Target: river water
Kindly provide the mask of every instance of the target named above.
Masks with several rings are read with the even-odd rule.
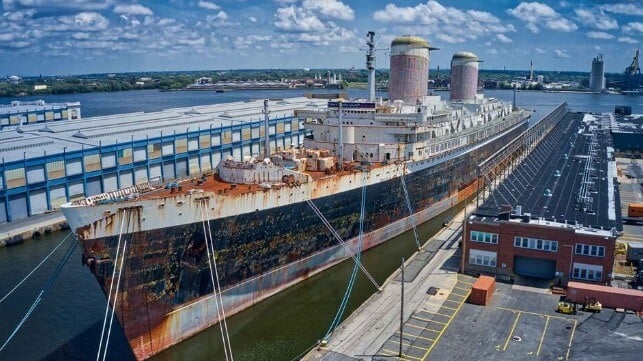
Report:
[[[346,261],[228,319],[228,324],[234,357],[237,361],[292,360],[315,344],[326,332],[340,303],[353,266],[352,262]],[[105,311],[106,299],[88,270],[81,265],[80,250],[77,248],[50,291],[17,334],[0,354],[0,360],[95,360]],[[0,98],[0,103],[7,103],[13,100],[28,100],[43,99],[48,103],[74,101],[81,101],[83,117],[141,111],[152,111],[170,108],[262,98],[279,98],[300,96],[303,92],[290,90],[214,92],[163,92],[145,90],[139,91],[13,98]],[[630,105],[634,113],[643,113],[643,97],[635,97],[570,93],[523,92],[516,93],[517,106],[535,110],[533,120],[539,119],[561,102],[566,100],[574,111],[605,112],[613,111],[615,105]],[[0,248],[0,299],[10,290],[65,238],[67,232],[58,232],[8,248]],[[0,348],[12,332],[56,267],[70,241],[69,239],[39,271],[14,293],[0,304]],[[363,263],[380,284],[399,266],[402,257],[408,257],[416,248],[412,233],[407,233],[365,253]],[[224,356],[219,327],[215,326],[158,355],[155,360],[223,360]],[[112,330],[107,356],[111,360],[132,360],[133,356],[119,327],[115,325]],[[345,318],[375,291],[373,287],[361,273],[350,298]],[[443,220],[451,215],[444,215],[419,227],[420,238],[426,240],[439,229]],[[498,90],[484,92],[488,95],[511,102],[514,92]],[[365,91],[358,90],[348,92],[353,97],[365,97]],[[436,93],[445,97],[449,93]]]

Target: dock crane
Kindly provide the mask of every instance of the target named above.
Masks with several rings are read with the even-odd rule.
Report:
[[[640,50],[636,49],[632,62],[625,70],[625,89],[624,93],[629,93],[638,94],[640,83],[639,85],[641,74],[639,63],[639,51]]]
[[[639,59],[639,49],[635,49],[635,55],[633,58],[631,65],[627,66],[625,70],[625,74],[628,75],[633,75],[640,74]]]

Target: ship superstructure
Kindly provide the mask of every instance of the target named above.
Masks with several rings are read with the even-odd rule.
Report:
[[[478,95],[465,101],[447,102],[426,94],[427,84],[411,83],[409,92],[399,89],[400,93],[415,97],[411,103],[400,100],[329,101],[325,106],[295,111],[308,133],[302,144],[242,159],[226,158],[213,171],[194,175],[185,180],[139,184],[116,191],[85,198],[63,205],[63,212],[81,242],[84,259],[108,296],[115,268],[122,268],[122,288],[109,298],[137,358],[147,358],[218,322],[217,304],[222,305],[226,316],[240,311],[347,258],[349,254],[324,227],[320,214],[352,250],[357,249],[362,189],[367,193],[362,250],[371,248],[447,210],[471,196],[477,188],[476,166],[527,128],[528,111],[512,111],[512,105]],[[414,37],[400,37],[392,45],[424,44]],[[219,287],[215,289],[211,271],[216,259]],[[125,255],[122,265],[116,261],[118,252]],[[416,96],[417,87],[424,87],[424,93]]]

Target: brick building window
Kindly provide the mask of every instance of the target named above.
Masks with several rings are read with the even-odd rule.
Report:
[[[585,280],[596,281],[600,281],[602,277],[602,270],[603,270],[602,266],[594,265],[579,263],[574,263],[573,267],[572,278]]]
[[[553,252],[557,252],[558,248],[558,243],[557,241],[537,239],[533,238],[525,237],[515,237],[514,243],[514,247],[532,249]]]
[[[491,267],[496,267],[497,257],[497,253],[495,252],[486,251],[471,249],[469,252],[469,263],[479,265]]]
[[[581,244],[576,244],[575,249],[575,253],[579,255],[593,256],[598,257],[604,257],[605,252],[605,248],[604,246],[600,246]]]
[[[477,231],[471,231],[470,238],[471,241],[478,242],[496,244],[498,243],[498,234],[494,233],[483,232]]]

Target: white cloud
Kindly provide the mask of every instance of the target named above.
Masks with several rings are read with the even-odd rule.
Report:
[[[197,5],[202,8],[210,10],[216,10],[220,9],[220,6],[212,2],[208,1],[199,1]]]
[[[114,7],[114,13],[118,14],[139,15],[153,15],[152,10],[144,6],[137,4],[126,5],[124,4],[119,4]]]
[[[625,37],[619,37],[617,40],[620,42],[631,44],[638,44],[638,42],[637,40],[627,36],[623,36]]]
[[[227,20],[229,19],[229,18],[226,12],[221,10],[217,14],[213,15],[208,15],[206,18],[207,23],[216,27],[235,25]]]
[[[251,16],[247,19],[250,19],[248,20],[254,23],[255,23],[259,20],[255,17],[253,16]]]
[[[515,27],[511,24],[505,24],[492,14],[488,12],[473,10],[463,10],[452,7],[445,7],[435,0],[431,0],[424,4],[419,4],[412,7],[399,7],[394,4],[387,4],[384,9],[375,11],[374,20],[395,26],[397,33],[426,34],[448,43],[462,43],[467,41],[476,40],[480,37],[487,35],[495,36],[499,33],[516,32]]]
[[[521,2],[516,8],[506,10],[509,14],[524,22],[526,22],[529,29],[534,33],[539,33],[539,26],[542,26],[551,30],[570,32],[575,30],[578,28],[575,23],[565,18],[548,5],[543,3],[535,2]]]
[[[618,29],[618,24],[617,20],[607,15],[601,10],[595,11],[584,9],[575,9],[575,13],[581,23],[585,24],[586,26],[591,27],[602,30],[609,30]]]
[[[333,42],[338,42],[347,41],[355,38],[355,34],[351,31],[337,25],[332,22],[329,22],[327,31],[316,33],[301,33],[298,38],[301,41],[306,42],[310,42],[314,43],[318,45],[328,45]]]
[[[567,54],[566,50],[562,49],[554,49],[554,52],[558,58],[569,58],[571,57]]]
[[[325,26],[317,16],[300,8],[289,6],[289,7],[277,9],[276,17],[274,25],[280,30],[288,32],[316,32],[325,30]]]
[[[57,9],[62,10],[93,11],[106,9],[112,5],[113,0],[36,0],[3,0],[2,4],[5,10],[11,11],[17,9],[33,8],[42,11],[48,11]]]
[[[638,16],[643,15],[643,7],[641,7],[639,3],[638,7],[636,4],[614,4],[610,5],[602,5],[600,8],[606,11],[618,14],[630,15],[634,15]]]
[[[503,34],[497,34],[496,36],[498,40],[504,43],[511,43],[512,41],[513,40]]]
[[[304,0],[302,4],[302,8],[306,10],[315,11],[319,12],[322,15],[332,18],[342,20],[353,20],[355,16],[353,9],[347,5],[340,1],[334,0]]]
[[[64,31],[69,30],[94,31],[102,31],[107,29],[110,21],[100,14],[93,12],[82,12],[72,16],[63,16],[58,18],[60,23],[67,27],[62,27],[54,28],[54,30]]]
[[[236,49],[240,49],[261,46],[257,44],[261,42],[266,42],[271,40],[270,36],[249,35],[244,37],[242,36],[237,37],[234,41],[234,45]]]
[[[643,33],[643,22],[630,22],[622,27],[622,31],[627,34],[638,33]]]
[[[539,31],[539,29],[537,25],[533,23],[527,23],[527,28],[533,33],[538,33]]]
[[[604,32],[591,31],[586,34],[589,38],[596,39],[601,39],[608,40],[613,39],[616,37],[614,35]]]
[[[537,47],[533,49],[539,54],[544,54],[546,51],[544,49]]]

